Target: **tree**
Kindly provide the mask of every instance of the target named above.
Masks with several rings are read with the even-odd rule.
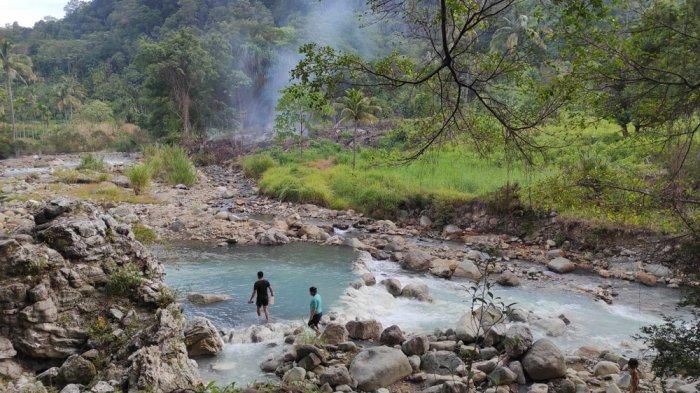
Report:
[[[312,91],[307,87],[295,84],[284,89],[276,107],[277,113],[275,120],[275,128],[279,136],[283,138],[291,137],[298,140],[300,155],[302,152],[304,136],[312,126],[314,122],[318,121],[323,115],[327,116],[333,113],[333,109],[323,94],[319,92]]]
[[[58,111],[62,113],[65,120],[69,119],[73,111],[79,107],[82,103],[85,93],[82,87],[78,82],[76,78],[72,76],[63,76],[58,83],[54,86],[53,91],[55,99],[55,106]]]
[[[13,44],[8,39],[0,38],[0,61],[2,64],[2,69],[5,75],[6,92],[7,96],[8,108],[11,124],[13,136],[13,140],[17,138],[15,119],[12,84],[14,79],[19,78],[24,82],[32,81],[36,79],[36,75],[32,72],[32,64],[31,60],[28,56],[19,54],[13,53]]]
[[[353,153],[352,164],[352,168],[355,169],[356,163],[356,144],[358,125],[367,125],[375,123],[378,120],[375,114],[381,111],[381,108],[377,105],[371,97],[366,97],[362,91],[358,89],[348,89],[346,95],[337,103],[341,110],[340,117],[340,122],[345,123],[352,123],[354,127],[352,139],[352,149]]]
[[[191,112],[196,96],[203,93],[201,89],[206,85],[207,80],[215,76],[214,61],[210,53],[206,51],[199,37],[190,28],[184,28],[175,32],[169,33],[159,42],[142,41],[136,61],[147,77],[145,87],[154,97],[169,97],[176,107],[178,116],[182,129],[182,136],[184,140],[190,140],[193,128]]]

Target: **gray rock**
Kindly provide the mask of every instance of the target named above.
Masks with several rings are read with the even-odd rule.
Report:
[[[380,338],[380,343],[391,347],[402,344],[405,340],[403,333],[400,328],[396,325],[392,325],[382,331]]]
[[[58,384],[59,367],[52,367],[42,372],[36,376],[37,380],[41,381],[46,386]]]
[[[427,373],[445,375],[457,373],[460,368],[465,366],[462,361],[454,352],[446,351],[436,351],[432,352],[428,352],[421,357],[421,369]]]
[[[187,300],[191,303],[199,305],[206,305],[224,301],[231,299],[231,296],[224,294],[214,294],[192,293],[187,293]]]
[[[365,273],[361,275],[361,279],[363,280],[364,284],[368,286],[372,286],[376,284],[376,280],[375,276],[370,273]]]
[[[105,381],[99,381],[91,388],[91,392],[94,393],[111,393],[115,392],[115,388],[107,382]]]
[[[303,368],[308,371],[312,371],[317,367],[322,364],[322,360],[319,356],[314,353],[310,353],[298,362],[298,366]]]
[[[505,270],[499,277],[498,276],[497,283],[503,286],[510,287],[520,286],[520,281],[518,277],[513,273],[509,271]]]
[[[412,373],[412,367],[407,357],[402,351],[384,346],[363,349],[351,362],[349,370],[350,374],[358,384],[358,388],[365,391],[371,391],[388,386]]]
[[[509,357],[514,358],[518,358],[527,352],[527,351],[531,346],[533,342],[533,337],[529,328],[523,324],[515,324],[508,328],[505,334],[504,347]]]
[[[262,245],[268,245],[287,244],[290,240],[287,235],[278,229],[274,228],[272,228],[260,233],[256,238],[257,242]]]
[[[14,357],[17,353],[13,346],[11,341],[8,339],[4,337],[0,336],[0,360],[4,359],[8,359]]]
[[[89,361],[78,355],[71,355],[60,367],[58,373],[58,380],[63,384],[69,384],[74,383],[86,385],[89,384],[96,375],[96,370],[94,365]]]
[[[321,384],[328,384],[333,387],[340,385],[348,385],[352,384],[352,378],[351,378],[348,370],[345,365],[340,364],[327,367],[319,376],[319,380]]]
[[[344,352],[352,352],[356,350],[357,346],[354,342],[350,341],[346,341],[346,342],[339,343],[338,346],[339,350],[343,351]]]
[[[405,269],[415,271],[427,271],[430,267],[430,263],[433,258],[430,254],[417,248],[410,248],[406,253],[402,263],[402,265]]]
[[[427,285],[422,283],[410,283],[403,288],[401,292],[401,297],[405,297],[427,302],[432,301]]]
[[[414,355],[421,356],[426,353],[429,349],[429,341],[426,335],[415,335],[408,338],[402,345],[402,351],[408,356],[412,356]]]
[[[620,374],[620,368],[617,363],[605,360],[597,362],[593,369],[593,374],[598,377],[601,377],[613,374]]]
[[[60,393],[81,393],[83,390],[83,385],[77,384],[68,384],[61,389]]]
[[[300,382],[304,380],[306,376],[306,370],[301,367],[294,367],[287,371],[284,375],[282,379],[286,384],[291,384],[295,382]]]
[[[538,381],[542,381],[555,378],[560,378],[566,376],[566,366],[564,356],[557,346],[547,339],[536,340],[522,360],[523,367],[527,375],[533,380]]]
[[[337,323],[329,323],[326,327],[321,336],[321,340],[328,344],[337,345],[342,342],[348,341],[349,335],[348,331],[345,326]]]
[[[187,348],[189,357],[210,356],[217,355],[223,348],[224,343],[218,331],[212,323],[207,319],[203,317],[196,317],[189,321],[184,331],[184,342]]]
[[[402,287],[400,281],[396,279],[392,278],[390,278],[382,281],[382,285],[383,283],[387,289],[387,291],[391,294],[396,297],[401,295],[401,291]]]
[[[353,339],[360,340],[375,340],[379,339],[382,332],[382,327],[381,323],[375,320],[366,320],[362,321],[350,321],[346,323],[345,328],[347,329],[349,337]]]
[[[475,263],[470,259],[463,259],[457,266],[453,272],[452,277],[466,278],[472,281],[478,281],[482,275]]]
[[[489,373],[488,377],[492,384],[496,386],[509,385],[516,381],[518,377],[517,374],[510,369],[506,367],[502,366],[498,366],[490,373]]]
[[[576,265],[568,259],[563,257],[558,257],[553,259],[548,263],[547,267],[551,270],[555,272],[560,274],[569,273],[576,269]]]
[[[524,370],[521,363],[518,361],[512,361],[508,366],[508,368],[514,372],[517,376],[517,380],[516,380],[518,384],[523,385],[526,383],[526,379],[525,375]]]
[[[412,355],[408,357],[410,363],[414,374],[420,371],[421,360],[420,356],[416,355]]]

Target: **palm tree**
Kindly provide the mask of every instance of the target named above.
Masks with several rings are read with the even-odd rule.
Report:
[[[352,149],[353,153],[352,164],[352,168],[355,169],[356,163],[356,144],[358,125],[367,125],[375,123],[377,120],[375,113],[381,112],[381,108],[377,105],[372,97],[366,97],[362,91],[358,89],[348,89],[344,97],[342,97],[338,104],[341,110],[340,117],[340,123],[347,123],[351,122],[354,126],[352,141]]]
[[[73,110],[79,107],[82,102],[81,100],[85,94],[82,88],[76,79],[71,76],[63,76],[58,84],[54,88],[54,92],[56,100],[55,107],[63,113],[65,119],[68,120]]]
[[[0,61],[5,75],[5,79],[7,95],[8,107],[12,128],[13,140],[17,138],[14,111],[12,84],[13,80],[17,77],[25,83],[35,80],[36,76],[33,72],[31,59],[25,55],[17,54],[12,52],[13,45],[8,39],[0,38]]]

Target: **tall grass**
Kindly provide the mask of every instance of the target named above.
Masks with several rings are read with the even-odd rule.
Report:
[[[137,164],[128,168],[125,173],[129,180],[135,195],[140,195],[149,187],[151,179],[151,169],[149,165],[145,164]]]
[[[87,153],[80,157],[80,163],[77,168],[78,170],[82,170],[103,171],[105,168],[105,163],[103,159],[91,153]]]
[[[190,186],[196,183],[197,179],[197,174],[195,166],[189,158],[185,149],[179,146],[171,145],[153,145],[145,147],[143,153],[147,164],[150,168],[152,176],[171,185],[182,184]]]
[[[272,167],[278,164],[270,155],[266,154],[262,154],[260,155],[255,155],[249,156],[244,158],[242,162],[242,168],[246,177],[255,179],[259,179],[265,171]]]

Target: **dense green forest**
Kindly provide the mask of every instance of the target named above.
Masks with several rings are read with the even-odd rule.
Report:
[[[275,148],[247,160],[261,180],[262,191],[284,199],[359,209],[373,215],[392,217],[407,207],[427,211],[447,222],[454,207],[469,200],[507,194],[520,201],[497,201],[504,211],[524,203],[539,210],[549,210],[606,223],[640,226],[697,238],[700,162],[697,133],[700,102],[700,1],[546,1],[424,2],[420,1],[208,0],[73,0],[67,4],[65,18],[40,20],[31,29],[12,24],[0,29],[3,89],[0,155],[101,150],[133,150],[152,142],[184,144],[200,164],[233,157],[235,150],[220,147],[274,138]]]

